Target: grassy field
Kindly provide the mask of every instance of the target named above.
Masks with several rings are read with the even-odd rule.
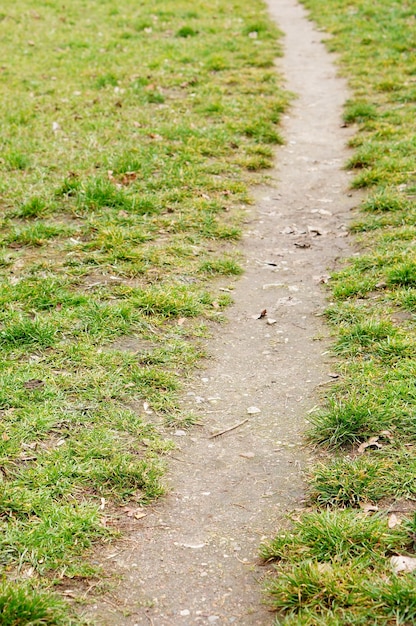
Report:
[[[327,397],[324,408],[312,417],[309,439],[321,449],[323,461],[310,471],[310,510],[297,519],[291,532],[277,537],[261,549],[264,559],[276,562],[276,575],[269,582],[270,601],[278,613],[277,623],[304,626],[348,624],[410,625],[416,622],[416,571],[395,573],[391,556],[414,555],[416,543],[416,411],[416,246],[416,31],[415,4],[392,0],[304,0],[318,26],[332,35],[326,45],[338,54],[342,73],[349,79],[353,97],[345,107],[345,123],[356,123],[359,129],[351,144],[354,150],[347,167],[355,171],[353,187],[367,190],[359,218],[351,225],[361,254],[347,261],[332,280],[327,318],[334,328],[334,351],[341,377]]]
[[[88,559],[88,548],[117,536],[124,506],[140,508],[162,494],[163,457],[173,445],[160,431],[192,423],[192,416],[179,413],[177,399],[182,383],[202,355],[200,341],[231,299],[211,278],[241,273],[236,248],[244,207],[249,201],[246,184],[257,180],[270,164],[274,145],[281,142],[276,124],[288,98],[279,88],[273,64],[278,51],[277,32],[266,18],[263,2],[250,0],[178,1],[169,0],[73,1],[64,5],[44,0],[3,0],[1,8],[0,199],[2,228],[0,238],[0,378],[0,447],[1,469],[0,512],[0,561],[4,575],[0,595],[0,622],[5,625],[73,623],[67,608],[50,590],[64,588],[68,581],[87,581],[100,574]]]

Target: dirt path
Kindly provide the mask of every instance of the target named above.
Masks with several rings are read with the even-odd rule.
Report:
[[[307,412],[317,401],[317,385],[329,380],[330,365],[325,360],[325,330],[316,314],[326,306],[320,279],[333,265],[336,258],[346,253],[345,220],[355,201],[347,191],[348,175],[340,169],[347,156],[345,146],[349,131],[341,128],[341,106],[347,97],[344,82],[337,78],[331,60],[301,8],[292,0],[270,0],[270,11],[285,34],[286,55],[278,65],[287,78],[287,87],[299,95],[283,125],[287,145],[278,151],[274,185],[256,189],[257,205],[249,214],[245,239],[246,273],[234,290],[235,305],[228,312],[230,323],[221,327],[208,347],[212,357],[204,371],[199,373],[183,402],[200,413],[204,427],[174,433],[179,447],[170,463],[171,494],[137,523],[137,530],[118,547],[114,545],[101,556],[106,570],[113,569],[123,577],[114,597],[92,608],[90,615],[96,624],[174,626],[204,624],[268,625],[274,618],[262,604],[258,582],[265,570],[256,565],[258,546],[263,536],[271,536],[283,522],[285,513],[299,506],[302,499],[301,469],[307,460],[301,442]],[[212,433],[238,424],[237,428],[214,439]],[[252,318],[267,308],[267,319]]]

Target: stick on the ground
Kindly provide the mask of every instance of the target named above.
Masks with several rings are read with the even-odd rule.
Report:
[[[218,437],[239,427],[248,422],[248,419],[245,419],[240,422],[234,425],[216,433],[212,434],[209,438],[210,439]]]

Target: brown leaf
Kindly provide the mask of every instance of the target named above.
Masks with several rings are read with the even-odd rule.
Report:
[[[263,309],[260,313],[259,317],[257,318],[260,319],[261,319],[267,316],[267,309]]]
[[[11,438],[6,434],[8,433],[3,432],[1,437],[3,441],[7,441]]]
[[[121,183],[124,185],[128,185],[132,182],[136,180],[138,176],[137,172],[128,172],[124,173],[121,179]]]
[[[146,516],[148,514],[143,511],[143,509],[137,508],[126,507],[126,508],[122,510],[126,513],[127,517],[131,517],[136,519],[140,519]]]
[[[379,509],[378,506],[368,503],[366,503],[360,502],[359,505],[363,512],[367,514],[367,513],[378,512]]]
[[[382,445],[378,443],[379,436],[374,436],[369,438],[370,439],[365,442],[361,443],[357,450],[358,454],[362,454],[368,447],[371,447],[382,448]]]

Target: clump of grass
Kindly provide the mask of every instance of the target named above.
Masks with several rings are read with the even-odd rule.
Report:
[[[416,263],[409,261],[402,263],[398,264],[391,268],[387,273],[387,280],[388,284],[395,286],[395,285],[407,287],[416,287]]]
[[[3,350],[23,348],[30,346],[42,348],[47,348],[53,345],[56,341],[57,329],[51,324],[40,319],[35,320],[20,318],[22,319],[12,320],[6,323],[0,331],[0,344]]]
[[[34,196],[25,202],[21,204],[21,205],[16,213],[16,216],[24,218],[33,218],[42,217],[49,212],[48,204],[45,199],[38,196]]]
[[[107,73],[96,78],[94,85],[97,89],[102,89],[108,87],[106,86],[115,87],[118,85],[118,79],[116,75],[112,73]]]
[[[6,237],[6,241],[9,245],[19,244],[17,245],[37,247],[45,245],[50,240],[60,236],[67,235],[69,230],[66,227],[41,221],[25,226],[14,228]]]
[[[29,156],[23,153],[16,150],[12,150],[5,153],[3,157],[5,165],[6,165],[7,169],[12,170],[26,170],[30,164],[30,160]]]
[[[183,26],[177,31],[176,36],[177,37],[183,38],[194,37],[198,34],[196,30],[195,30],[190,26],[186,25],[184,26]]]
[[[313,497],[319,505],[326,506],[356,507],[360,502],[378,502],[385,498],[414,498],[415,492],[414,473],[416,469],[416,463],[410,451],[400,447],[399,450],[394,452],[382,450],[352,459],[337,459],[326,465],[318,465],[313,472],[311,483]]]
[[[415,611],[414,599],[410,593],[411,579],[402,579],[389,573],[389,557],[393,554],[407,552],[413,543],[408,527],[389,529],[386,517],[376,515],[372,517],[350,511],[324,511],[305,514],[295,523],[291,533],[278,536],[271,542],[262,546],[261,555],[267,561],[276,561],[277,576],[269,579],[267,588],[273,608],[283,616],[284,623],[314,624],[319,623],[363,623],[375,617],[385,623],[393,616],[392,610],[393,604],[404,621]],[[369,565],[372,569],[372,578],[369,582],[366,572]],[[383,595],[383,602],[378,601]]]
[[[42,626],[64,626],[70,623],[65,614],[63,603],[53,596],[45,592],[38,591],[31,589],[29,585],[21,583],[17,584],[8,583],[3,581],[0,587],[0,620],[3,626],[26,626],[30,624]]]
[[[77,189],[77,194],[78,208],[82,210],[102,210],[109,209],[130,210],[133,204],[124,191],[119,189],[109,180],[102,178],[93,178]]]
[[[370,563],[374,557],[385,558],[410,544],[410,535],[403,527],[389,529],[385,517],[378,515],[370,517],[363,513],[359,515],[354,511],[348,510],[325,510],[305,514],[300,521],[295,522],[289,534],[280,535],[261,547],[261,556],[266,561],[283,559],[306,560],[313,560],[319,562],[332,562],[349,564],[355,559],[359,558]]]
[[[362,123],[368,120],[374,120],[377,116],[377,112],[376,107],[372,104],[368,102],[364,101],[352,101],[347,103],[344,112],[344,121],[347,123]]]
[[[232,259],[215,259],[203,262],[200,267],[200,271],[207,274],[212,275],[239,275],[243,272],[241,266]]]
[[[383,189],[379,191],[369,195],[363,203],[361,207],[363,211],[375,213],[381,212],[400,211],[404,211],[409,208],[409,204],[405,197],[393,189]]]

